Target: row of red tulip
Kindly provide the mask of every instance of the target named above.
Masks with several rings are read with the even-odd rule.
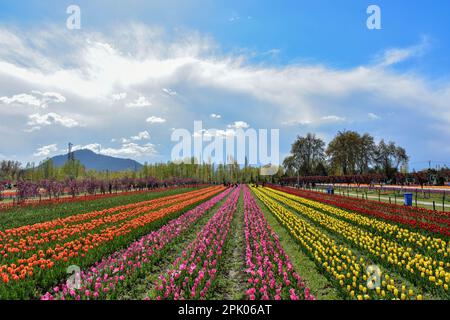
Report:
[[[425,209],[411,208],[398,205],[387,204],[369,200],[356,199],[334,195],[333,196],[321,193],[302,190],[298,190],[291,188],[270,186],[271,188],[277,190],[334,206],[345,209],[388,221],[391,221],[415,229],[423,230],[432,233],[450,236],[450,218],[445,213],[439,213]]]

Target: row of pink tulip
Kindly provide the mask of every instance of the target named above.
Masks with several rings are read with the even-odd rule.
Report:
[[[288,256],[282,247],[278,237],[268,224],[264,215],[247,186],[244,186],[244,211],[246,252],[245,256],[248,288],[246,292],[246,297],[251,300],[279,300],[284,299],[299,300],[303,299],[310,300],[315,300],[314,296],[310,294],[310,291],[301,278],[294,270],[293,266]]]
[[[115,298],[119,287],[129,284],[133,284],[136,277],[145,273],[147,267],[151,266],[157,257],[159,257],[164,249],[170,245],[174,239],[178,237],[192,226],[208,210],[225,198],[232,190],[228,189],[223,192],[182,215],[176,219],[170,221],[158,230],[147,235],[134,242],[125,249],[119,251],[105,258],[85,271],[81,271],[78,277],[78,283],[69,281],[58,285],[49,292],[42,296],[42,300],[67,299],[111,299]]]
[[[158,280],[155,284],[155,288],[157,295],[157,299],[181,300],[184,299],[206,299],[209,293],[213,288],[222,256],[223,247],[228,235],[241,191],[241,186],[235,188],[231,195],[220,209],[214,215],[198,235],[196,239],[191,243],[173,263],[167,273],[160,275]]]

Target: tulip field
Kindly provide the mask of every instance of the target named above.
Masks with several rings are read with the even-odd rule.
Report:
[[[275,186],[238,185],[230,187],[215,185],[192,188],[179,188],[146,194],[117,196],[117,200],[97,199],[83,210],[83,201],[76,205],[55,204],[48,212],[33,206],[14,214],[24,214],[27,219],[17,217],[17,223],[11,222],[11,212],[1,212],[9,218],[0,219],[0,299],[45,300],[178,300],[182,299],[305,300],[336,299],[363,300],[396,300],[449,299],[450,269],[449,253],[450,214],[426,210]]]

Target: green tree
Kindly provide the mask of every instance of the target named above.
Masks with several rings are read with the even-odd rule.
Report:
[[[363,174],[368,172],[373,162],[376,148],[373,137],[368,134],[361,135],[354,131],[339,131],[333,140],[329,144],[326,152],[329,160],[332,173],[345,175],[352,174]]]
[[[402,165],[406,166],[408,162],[409,158],[407,154],[405,149],[397,145],[393,142],[387,143],[382,139],[376,148],[375,157],[375,161],[378,169],[388,177],[390,178],[398,171],[400,166]]]
[[[287,176],[294,176],[296,172],[296,168],[295,157],[292,155],[288,155],[283,161],[283,167],[285,168]]]
[[[79,160],[75,159],[76,160],[70,160],[66,161],[62,168],[62,173],[67,177],[71,179],[76,179],[81,176],[85,175],[85,169],[84,167]]]
[[[310,175],[314,174],[316,169],[319,164],[324,162],[325,156],[324,148],[326,143],[321,139],[316,137],[315,134],[309,133],[304,137],[298,136],[296,140],[291,147],[291,154],[294,159],[288,159],[288,164],[293,165],[293,166],[297,172],[297,175]]]

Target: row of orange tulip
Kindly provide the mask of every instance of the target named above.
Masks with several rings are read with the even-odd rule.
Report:
[[[56,266],[66,266],[75,259],[83,259],[89,254],[94,252],[105,244],[113,242],[120,239],[125,236],[158,220],[180,211],[194,204],[202,201],[214,195],[223,190],[223,187],[210,187],[197,192],[179,196],[180,201],[175,203],[167,207],[162,207],[155,211],[148,210],[155,204],[144,205],[130,211],[136,213],[137,209],[141,214],[136,214],[132,218],[115,224],[111,224],[80,236],[68,241],[55,243],[50,246],[43,246],[37,243],[31,253],[33,254],[21,259],[8,259],[7,263],[0,266],[0,277],[4,285],[14,285],[27,278],[32,278],[38,271],[40,277],[45,277],[45,273],[52,272],[47,269],[52,269]],[[2,290],[0,281],[0,296]],[[165,202],[164,197],[160,201]],[[3,256],[4,262],[7,257]]]
[[[23,237],[28,234],[32,234],[35,235],[41,231],[52,230],[61,227],[65,227],[70,224],[81,222],[103,217],[115,213],[123,211],[128,211],[134,208],[138,208],[144,206],[154,206],[153,208],[161,207],[162,205],[166,205],[180,200],[181,199],[203,193],[202,189],[184,193],[168,196],[163,198],[159,198],[141,202],[128,204],[102,210],[82,214],[72,215],[62,219],[56,219],[31,225],[27,225],[5,230],[0,232],[0,250],[2,248],[1,243],[10,242],[11,239],[15,237]]]

